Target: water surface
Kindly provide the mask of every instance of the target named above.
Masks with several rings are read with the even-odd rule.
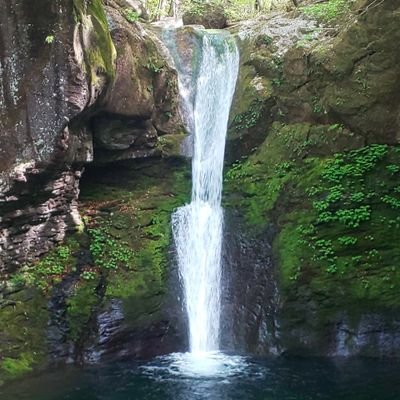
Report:
[[[126,363],[112,364],[101,367],[80,369],[70,367],[51,372],[13,384],[0,391],[0,399],[5,400],[195,400],[203,399],[218,400],[386,400],[400,400],[400,363],[396,361],[381,361],[370,359],[344,360],[304,359],[283,359],[261,360],[238,357],[215,356],[214,365],[204,365],[204,371],[217,370],[214,375],[194,370],[190,367],[190,356],[183,354],[158,358],[148,363]]]

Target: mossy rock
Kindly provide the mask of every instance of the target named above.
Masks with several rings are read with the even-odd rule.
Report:
[[[44,365],[47,356],[46,335],[46,330],[48,318],[47,304],[47,300],[43,294],[35,289],[27,289],[8,295],[0,304],[0,323],[2,328],[0,335],[0,383],[12,379],[18,378],[32,371],[36,368]]]
[[[222,6],[216,3],[209,3],[194,1],[188,6],[184,12],[182,17],[184,25],[201,25],[208,29],[224,29],[227,25],[227,16]]]
[[[99,73],[105,74],[108,79],[112,79],[115,75],[115,67],[116,51],[110,34],[102,0],[94,0],[90,1],[82,0],[74,0],[74,5],[76,16],[76,20],[80,23],[79,27],[83,40],[83,49],[85,57],[86,70],[90,75],[92,84],[94,87],[99,79]]]
[[[282,325],[282,345],[288,347],[290,352],[324,354],[329,351],[329,344],[336,326],[345,314],[352,321],[351,326],[356,329],[367,313],[376,313],[384,321],[389,321],[400,308],[398,264],[400,260],[400,249],[398,239],[400,197],[399,193],[400,151],[398,147],[377,144],[363,147],[363,139],[338,125],[321,125],[301,124],[287,125],[275,124],[260,148],[246,160],[233,165],[226,173],[225,206],[240,209],[247,224],[247,231],[255,235],[264,235],[267,228],[272,226],[277,232],[273,245],[282,304],[279,315]],[[313,343],[314,349],[309,349],[303,340]],[[370,349],[372,355],[378,350]]]

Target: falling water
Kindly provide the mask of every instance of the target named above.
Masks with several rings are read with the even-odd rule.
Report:
[[[237,78],[239,57],[237,48],[233,40],[225,34],[211,32],[202,34],[201,62],[196,81],[194,107],[193,106],[194,136],[192,166],[192,196],[191,203],[180,208],[172,216],[172,226],[177,252],[180,276],[183,284],[186,308],[188,317],[190,348],[191,353],[201,353],[219,350],[221,274],[221,257],[223,218],[223,211],[221,207],[222,176],[226,133],[230,108]]]

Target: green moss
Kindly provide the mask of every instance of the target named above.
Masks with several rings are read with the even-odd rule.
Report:
[[[89,183],[83,182],[81,198],[85,224],[85,232],[72,236],[41,259],[17,272],[7,284],[7,295],[0,299],[0,382],[25,374],[44,362],[47,353],[46,332],[49,318],[48,303],[54,288],[62,281],[74,284],[66,298],[65,320],[68,330],[64,339],[78,348],[82,348],[91,331],[91,325],[98,311],[107,306],[109,299],[122,299],[126,324],[143,327],[157,320],[165,291],[169,260],[169,247],[171,243],[170,217],[173,210],[187,201],[190,193],[189,165],[178,160],[152,160],[144,162],[133,162],[100,170],[98,177],[92,177]],[[86,256],[87,250],[91,252],[92,258]]]
[[[134,271],[122,271],[118,273],[110,274],[108,278],[108,283],[106,291],[106,296],[110,298],[117,298],[126,299],[133,296],[139,295],[146,291],[149,293],[146,281],[145,277],[142,273]]]
[[[23,353],[17,358],[12,358],[6,357],[1,361],[0,366],[4,373],[10,377],[16,378],[26,374],[27,373],[32,371],[32,366],[34,363],[34,356],[30,353]]]
[[[76,260],[75,255],[80,246],[77,240],[78,235],[68,239],[64,244],[59,245],[49,252],[40,260],[29,265],[24,266],[9,278],[7,291],[4,299],[0,299],[0,324],[2,328],[0,334],[0,380],[20,377],[45,361],[46,347],[46,332],[49,318],[47,304],[54,287],[68,276],[75,273]]]
[[[170,221],[173,210],[187,202],[190,191],[190,183],[188,177],[188,165],[165,161],[156,161],[126,165],[116,174],[111,171],[100,173],[99,178],[84,188],[82,193],[83,207],[90,211],[89,215],[85,218],[87,227],[92,236],[91,250],[104,281],[106,299],[123,299],[125,313],[129,314],[130,324],[137,325],[139,317],[156,318],[160,302],[159,298],[164,294],[169,261],[169,248],[172,240]],[[99,215],[93,213],[94,209],[100,209],[104,212]],[[121,254],[129,254],[128,258],[120,257],[115,252]],[[98,238],[92,235],[94,229]]]
[[[96,290],[97,286],[97,282],[93,281],[88,282],[81,282],[76,286],[72,295],[67,299],[66,320],[67,320],[69,329],[68,336],[71,340],[76,341],[84,337],[84,330],[86,330],[91,318],[94,308],[99,302],[99,298]]]
[[[74,0],[75,12],[77,21],[82,24],[84,32],[90,35],[90,47],[84,48],[86,67],[90,74],[93,83],[96,83],[98,70],[104,73],[110,78],[113,78],[115,74],[115,64],[116,52],[108,27],[107,18],[101,0],[94,0],[87,2],[83,0]]]
[[[174,156],[178,156],[182,154],[182,144],[187,137],[187,134],[171,134],[169,135],[164,135],[159,137],[158,142],[158,146],[163,156],[168,157]],[[171,117],[171,115],[166,115],[167,119]]]
[[[315,18],[326,23],[332,23],[336,21],[345,14],[349,12],[352,1],[346,0],[329,0],[323,3],[310,4],[306,6],[301,7],[301,11],[308,16]]]
[[[396,267],[400,262],[400,248],[397,244],[399,227],[398,206],[400,202],[399,178],[400,156],[399,148],[385,145],[372,145],[345,152],[330,154],[328,149],[334,149],[339,143],[346,148],[351,135],[338,125],[322,126],[312,126],[305,124],[287,125],[276,125],[260,148],[246,160],[235,165],[227,172],[226,205],[241,208],[249,226],[261,231],[271,222],[278,228],[278,234],[274,243],[274,251],[279,262],[280,283],[284,294],[298,303],[322,297],[323,301],[318,301],[318,308],[328,316],[335,310],[366,308],[392,309],[400,307],[400,299],[398,295],[400,288],[399,271]]]
[[[74,254],[79,248],[79,244],[75,237],[71,237],[63,244],[57,246],[38,261],[28,265],[23,266],[18,272],[11,276],[10,282],[17,287],[25,286],[38,288],[45,293],[48,292],[67,275],[75,270],[75,261]]]
[[[46,352],[46,331],[48,319],[47,300],[42,293],[34,289],[25,289],[7,296],[1,301],[0,314],[0,382],[19,377],[29,372],[36,366],[41,364],[44,360]]]
[[[245,213],[245,218],[250,226],[257,226],[261,229],[266,226],[268,219],[268,213],[274,208],[282,190],[289,181],[294,179],[298,175],[303,173],[304,166],[301,160],[310,148],[323,141],[323,135],[319,135],[316,142],[309,140],[311,126],[307,124],[283,125],[275,123],[266,140],[248,160],[236,163],[226,172],[225,191],[229,193],[241,193],[241,196],[232,196],[227,199],[228,203],[243,208]]]
[[[298,280],[302,270],[302,266],[309,255],[303,245],[303,234],[300,228],[303,226],[309,226],[312,220],[312,216],[304,212],[294,212],[288,215],[288,220],[280,232],[274,244],[274,249],[280,261],[280,277],[284,287],[290,287],[292,281]]]

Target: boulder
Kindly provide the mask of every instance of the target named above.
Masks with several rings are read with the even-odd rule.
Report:
[[[222,29],[227,27],[227,16],[224,10],[223,6],[214,3],[200,2],[193,2],[184,12],[182,16],[184,26],[185,25],[201,25],[208,29]]]

